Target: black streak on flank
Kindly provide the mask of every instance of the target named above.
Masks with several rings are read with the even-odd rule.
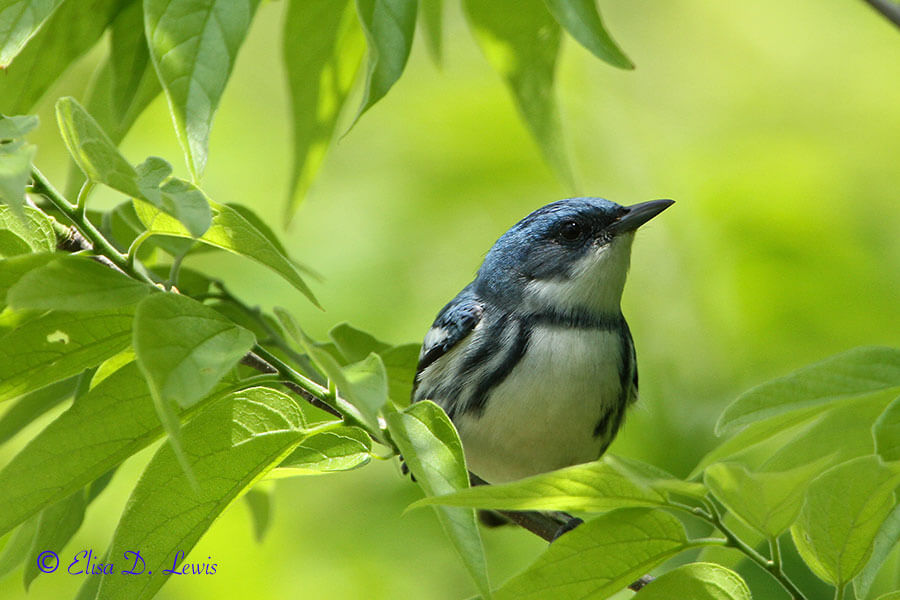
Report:
[[[517,331],[514,340],[502,361],[493,371],[488,373],[479,381],[476,389],[470,401],[469,408],[479,415],[483,413],[489,393],[507,377],[525,354],[532,332],[531,326],[526,325],[519,320],[511,320],[509,325],[504,326],[515,327]]]

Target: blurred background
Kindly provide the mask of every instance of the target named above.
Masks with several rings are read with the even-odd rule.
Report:
[[[503,83],[482,57],[455,2],[447,2],[444,65],[436,68],[418,37],[406,72],[392,91],[335,145],[317,182],[286,233],[281,224],[290,160],[287,94],[280,61],[281,2],[262,3],[215,120],[204,187],[215,201],[249,204],[282,234],[294,257],[323,275],[313,286],[326,311],[318,311],[281,280],[243,259],[221,253],[205,253],[186,262],[223,277],[233,292],[255,305],[289,307],[307,330],[321,339],[334,324],[346,321],[392,343],[419,342],[442,305],[470,280],[492,242],[519,218],[545,203],[571,195],[599,195],[624,204],[670,197],[678,203],[639,233],[623,305],[637,344],[642,397],[611,450],[685,475],[716,442],[711,429],[721,409],[744,389],[855,345],[900,344],[900,32],[859,0],[762,0],[750,3],[600,1],[607,27],[638,68],[632,72],[613,70],[567,38],[557,77],[566,141],[578,178],[578,189],[566,189],[546,166],[520,120]],[[215,576],[172,577],[158,598],[460,599],[475,592],[431,511],[402,512],[420,494],[393,463],[374,464],[355,472],[276,481],[272,528],[262,544],[255,541],[245,503],[232,505],[191,553],[192,560],[218,563]],[[130,460],[88,512],[86,524],[66,550],[105,550],[130,488],[155,446]],[[50,108],[58,95],[80,95],[105,47],[84,58],[43,101],[36,165],[61,184],[68,167]],[[133,163],[153,154],[167,158],[182,176],[187,176],[163,98],[158,98],[121,146]],[[544,543],[524,531],[505,529],[484,532],[492,576],[498,584],[536,558]],[[28,599],[72,597],[81,578],[57,572],[34,581]],[[0,599],[23,597],[19,571],[0,582]],[[3,460],[36,431],[37,423],[4,449]],[[98,207],[120,199],[97,195]]]

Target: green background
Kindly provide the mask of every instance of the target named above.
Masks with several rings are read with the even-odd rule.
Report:
[[[187,264],[220,275],[237,295],[263,307],[285,306],[316,336],[345,320],[392,343],[419,341],[439,308],[470,280],[491,243],[519,218],[547,202],[570,195],[599,195],[624,204],[669,197],[678,203],[639,233],[622,306],[637,342],[642,397],[611,451],[640,458],[684,476],[714,441],[712,426],[721,409],[741,390],[854,345],[900,343],[900,33],[860,1],[806,0],[788,3],[768,0],[753,3],[661,2],[601,2],[607,27],[638,67],[634,72],[612,69],[567,39],[557,78],[566,140],[578,177],[578,190],[566,189],[542,161],[501,82],[477,48],[455,3],[448,4],[443,67],[436,68],[418,37],[406,73],[387,97],[336,144],[319,178],[283,239],[294,257],[323,275],[313,286],[326,311],[316,310],[285,283],[243,259],[218,253],[191,257]],[[230,508],[189,555],[189,562],[216,562],[217,575],[173,577],[159,598],[463,598],[475,591],[429,510],[401,513],[419,494],[393,463],[373,464],[360,471],[275,482],[273,526],[262,544],[256,543],[243,501]],[[280,63],[281,2],[262,4],[214,123],[204,187],[215,201],[247,203],[279,229],[290,164],[287,94]],[[29,599],[70,597],[83,578],[62,572],[74,554],[85,547],[104,552],[132,484],[149,456],[150,449],[129,460],[87,515],[87,524],[61,555],[63,569],[34,581]],[[97,50],[80,62],[42,102],[42,126],[30,139],[39,146],[36,165],[61,184],[68,168],[50,109],[57,95],[79,95],[102,53]],[[121,148],[133,163],[153,154],[165,157],[187,176],[162,97],[142,117]],[[541,551],[541,540],[516,529],[484,533],[494,583],[524,567]],[[0,582],[0,599],[23,597],[19,571]],[[1,463],[47,422],[45,418],[0,449]],[[98,194],[98,206],[119,199]]]

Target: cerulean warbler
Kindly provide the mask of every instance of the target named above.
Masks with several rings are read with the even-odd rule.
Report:
[[[599,458],[616,436],[627,407],[637,399],[638,380],[634,342],[620,308],[635,230],[674,203],[670,200],[656,200],[625,207],[604,199],[587,197],[559,200],[533,212],[504,233],[489,251],[474,280],[440,311],[421,348],[412,401],[431,399],[449,414],[460,434],[470,471],[491,483],[499,483]]]

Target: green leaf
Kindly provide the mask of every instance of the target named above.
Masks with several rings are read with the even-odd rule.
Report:
[[[32,545],[27,555],[23,576],[26,591],[31,583],[41,572],[38,567],[40,554],[48,550],[60,554],[68,542],[81,526],[87,504],[86,490],[82,489],[44,509],[40,515],[37,528]]]
[[[477,38],[488,60],[496,71],[506,79],[520,113],[548,162],[571,188],[573,179],[562,141],[561,127],[553,88],[557,59],[562,31],[541,0],[465,0],[464,6]]]
[[[250,510],[254,533],[257,542],[262,542],[268,529],[271,519],[272,503],[271,492],[268,490],[261,489],[261,483],[248,490],[244,498],[249,510]]]
[[[23,207],[25,203],[25,188],[31,177],[31,167],[36,150],[36,146],[26,144],[23,137],[38,125],[38,118],[34,116],[22,116],[6,117],[0,114],[0,204],[4,204],[11,208],[18,219],[23,220]],[[10,250],[10,241],[3,238],[8,236],[0,237],[0,256],[14,255]],[[0,7],[0,27],[2,27],[2,19],[4,12]]]
[[[604,27],[594,0],[545,0],[546,4],[554,18],[561,25],[583,46],[597,57],[611,65],[625,69],[633,69],[634,65],[624,54],[612,39]]]
[[[259,0],[144,0],[145,27],[152,60],[169,101],[175,127],[193,178],[197,182],[206,164],[210,130],[215,112],[257,7]]]
[[[706,498],[708,491],[704,484],[680,480],[664,470],[652,465],[634,459],[612,455],[606,455],[605,461],[616,469],[653,490],[669,497],[673,495],[699,500]]]
[[[32,392],[21,397],[0,416],[0,445],[15,435],[38,417],[64,401],[72,397],[78,382],[78,375]]]
[[[420,344],[406,344],[397,346],[382,352],[381,356],[388,376],[389,390],[390,397],[397,407],[404,408],[410,404],[414,377],[416,372]]]
[[[743,579],[734,571],[713,563],[691,563],[677,568],[662,575],[643,588],[636,597],[642,600],[670,600],[677,598],[696,600],[751,600],[751,593]]]
[[[116,16],[125,0],[82,0],[63,2],[44,23],[0,78],[0,113],[19,114],[30,111],[46,91],[74,61],[94,46],[110,23]]]
[[[895,461],[900,460],[900,397],[898,397],[886,408],[873,425],[872,432],[875,442],[876,453],[880,455],[884,461]]]
[[[368,51],[366,78],[362,101],[356,119],[357,121],[367,110],[384,97],[401,75],[409,57],[415,30],[417,4],[416,0],[356,0],[357,11],[366,39]]]
[[[800,369],[786,376],[760,385],[743,394],[725,409],[716,426],[716,432],[720,434],[734,431],[752,422],[769,418],[798,408],[824,404],[839,398],[900,387],[900,349],[881,347],[859,347]]]
[[[688,540],[681,522],[665,511],[634,508],[627,508],[605,514],[583,524],[554,541],[535,563],[523,572],[515,576],[495,593],[497,599],[534,600],[550,598],[570,598],[602,600],[623,589],[629,584],[669,558],[696,545]]]
[[[608,458],[598,461],[552,471],[505,484],[472,487],[452,494],[416,501],[411,507],[434,504],[503,510],[552,510],[604,512],[624,507],[643,507],[664,505],[667,501],[663,494],[647,487],[612,464]]]
[[[420,24],[425,37],[425,41],[434,62],[439,65],[442,61],[442,41],[443,19],[443,0],[420,0]]]
[[[15,208],[8,206],[0,206],[0,257],[7,258],[33,252],[53,252],[56,247],[56,239],[51,220],[43,212],[28,206],[20,207],[24,215],[24,219],[20,219]]]
[[[142,576],[124,577],[119,573],[102,577],[98,600],[138,600],[151,598],[167,579],[174,565],[180,565],[204,532],[226,508],[293,450],[305,437],[305,420],[299,406],[287,396],[271,389],[255,388],[231,395],[204,411],[183,427],[184,450],[197,483],[196,489],[178,465],[171,445],[162,445],[149,463],[133,492],[115,532],[110,551],[111,560],[120,561],[125,552],[139,550],[146,570]]]
[[[389,345],[378,340],[373,336],[346,323],[341,323],[332,328],[328,333],[329,337],[335,344],[347,363],[352,363],[364,360],[371,352],[380,354],[389,348]]]
[[[209,394],[225,374],[253,347],[255,340],[251,332],[234,324],[214,310],[192,299],[176,294],[153,294],[141,301],[135,312],[134,333],[134,346],[138,363],[145,374],[153,392],[165,402],[174,402],[184,408],[191,406]]]
[[[210,227],[212,222],[212,214],[208,199],[202,191],[195,185],[185,180],[173,177],[165,181],[159,188],[159,203],[152,202],[185,225],[190,234],[194,237],[202,236]],[[145,197],[152,198],[157,194],[150,195]],[[142,188],[146,193],[148,189]]]
[[[291,0],[285,19],[283,37],[283,56],[291,99],[293,131],[293,163],[286,214],[290,217],[304,197],[323,162],[334,134],[338,120],[360,67],[365,47],[361,30],[349,0]]]
[[[428,496],[442,495],[469,488],[469,477],[461,442],[451,421],[439,406],[429,401],[421,401],[400,412],[392,412],[385,416],[391,436],[403,455],[405,462],[421,487]],[[491,592],[483,546],[474,511],[470,509],[443,507],[436,507],[438,517],[476,585],[483,596],[490,600]]]
[[[821,417],[828,410],[828,406],[816,406],[796,410],[761,421],[752,423],[719,445],[704,456],[687,479],[694,479],[701,476],[705,468],[710,465],[749,449],[754,448],[774,439],[780,434],[798,429]]]
[[[830,457],[786,471],[776,472],[750,472],[745,466],[735,463],[718,463],[707,467],[704,476],[706,485],[731,513],[748,525],[770,539],[775,539],[795,521],[802,507],[805,493],[810,481],[821,473],[830,461]]]
[[[162,431],[144,379],[134,362],[114,372],[86,394],[30,441],[27,446],[0,470],[0,503],[5,508],[0,514],[0,535],[47,506],[85,486],[158,438]]]
[[[0,338],[0,400],[10,399],[79,373],[85,369],[96,365],[127,347],[131,341],[132,309],[118,309],[93,313],[52,312],[29,321]]]
[[[256,229],[284,256],[288,256],[288,252],[279,238],[263,219],[248,207],[237,203],[226,203],[225,205],[239,214]]]
[[[283,477],[349,470],[366,464],[370,461],[372,444],[370,436],[360,428],[346,426],[312,436],[306,439],[272,472],[271,477]]]
[[[886,465],[874,454],[842,463],[828,470],[813,481],[809,487],[805,503],[798,519],[791,529],[792,538],[801,556],[815,574],[827,582],[841,587],[851,580],[862,570],[872,553],[873,542],[883,523],[895,505],[893,490],[900,484],[900,465]]]
[[[0,143],[8,143],[22,138],[39,125],[39,118],[34,115],[6,116],[0,114]]]
[[[897,504],[883,523],[874,540],[872,553],[864,568],[853,580],[853,585],[857,598],[866,598],[881,568],[888,556],[900,542],[900,504]]]
[[[0,69],[5,69],[56,8],[63,0],[6,0],[0,4]]]
[[[116,146],[90,114],[72,97],[59,98],[56,104],[56,116],[61,133],[71,156],[89,180],[106,185],[131,197],[138,197],[142,195],[137,183],[138,174],[128,161],[120,154]]]
[[[894,592],[890,592],[879,597],[875,600],[900,600],[900,591],[896,591]]]
[[[19,279],[27,273],[57,258],[56,254],[46,252],[31,254],[24,254],[4,259],[0,259],[0,307],[5,305],[8,292]]]
[[[23,275],[8,293],[8,302],[15,309],[60,310],[84,312],[91,312],[135,305],[154,290],[153,286],[134,280],[118,271],[87,257],[64,256]]]
[[[36,515],[16,529],[9,540],[7,541],[0,554],[0,579],[17,567],[27,557],[36,533],[39,519],[39,515]]]
[[[268,267],[282,276],[317,306],[319,305],[312,292],[303,280],[296,266],[261,232],[235,210],[227,206],[210,201],[212,212],[212,226],[197,240],[204,243],[251,259]],[[138,200],[133,203],[138,216],[147,229],[158,234],[187,238],[192,237],[189,231],[175,219],[147,203]]]

